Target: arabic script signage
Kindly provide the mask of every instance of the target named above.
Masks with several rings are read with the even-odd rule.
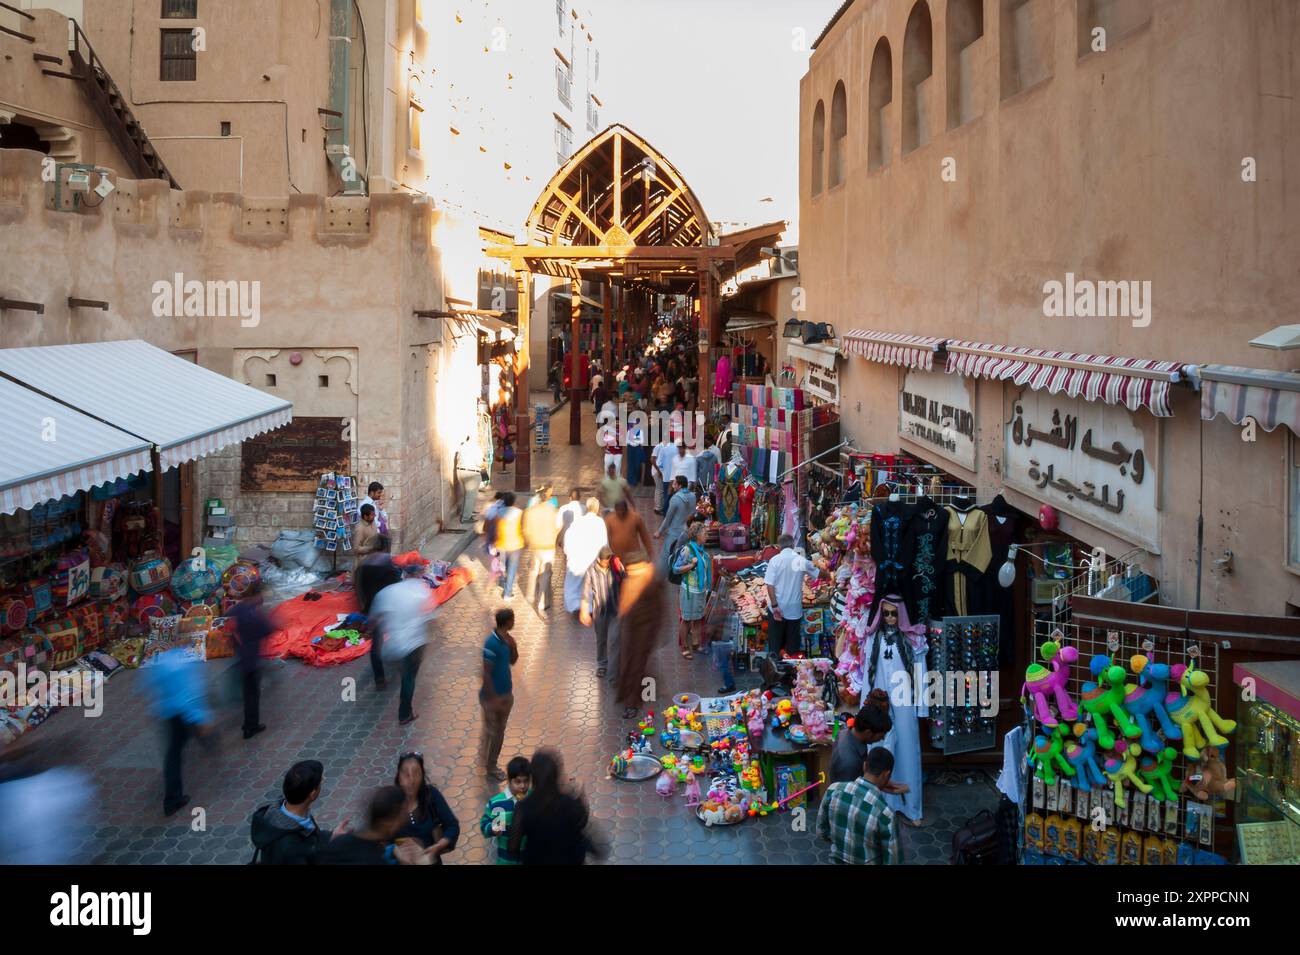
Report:
[[[1152,419],[1146,432],[1126,408],[1027,390],[1012,400],[1005,438],[1007,482],[1019,490],[1094,525],[1158,552],[1159,539],[1158,486],[1154,455],[1156,424]]]
[[[911,369],[906,374],[899,398],[899,435],[923,447],[928,448],[973,471],[975,467],[976,452],[974,435],[975,421],[972,398],[962,377],[941,372]]]

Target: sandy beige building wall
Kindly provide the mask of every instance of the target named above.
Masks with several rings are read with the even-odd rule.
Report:
[[[1122,5],[1044,0],[983,2],[983,37],[965,55],[969,89],[951,89],[947,18],[958,15],[958,0],[857,0],[823,39],[801,84],[801,282],[808,295],[808,318],[846,329],[863,328],[1096,354],[1291,369],[1295,355],[1250,348],[1249,339],[1294,319],[1300,291],[1297,178],[1300,10],[1286,2],[1219,3],[1214,0],[1153,0],[1146,21]],[[1201,606],[1278,614],[1300,605],[1300,579],[1286,564],[1288,433],[1283,428],[1249,443],[1224,419],[1200,423],[1198,396],[1178,385],[1171,418],[1163,422],[1160,554],[1146,557],[1171,604],[1195,602],[1196,520],[1203,468],[1205,538]],[[893,367],[852,358],[841,372],[845,429],[861,447],[873,450],[917,449],[897,436],[899,372]],[[1069,273],[1092,280],[1147,280],[1152,286],[1151,324],[1137,328],[1127,319],[1045,318],[1043,284]],[[981,487],[999,486],[1006,396],[1000,383],[977,383],[977,470],[950,469]],[[812,123],[817,102],[823,102],[829,143],[834,86],[843,81],[847,100],[843,182],[812,195]],[[870,168],[870,58],[882,36],[891,47],[893,99],[886,112],[888,163]],[[933,75],[908,91],[907,19],[923,5],[932,18]],[[911,95],[931,120],[929,142],[905,153],[904,102]],[[1106,51],[1079,55],[1079,37],[1099,15],[1110,25]],[[1131,546],[1067,517],[1063,529],[1118,554]],[[980,114],[960,122],[949,101],[979,104]],[[1236,555],[1231,574],[1212,566],[1229,549]],[[1247,161],[1253,159],[1254,181],[1242,180]]]
[[[389,490],[389,513],[399,546],[410,547],[434,532],[453,504],[445,465],[456,442],[473,426],[473,407],[464,397],[477,382],[472,339],[443,346],[442,321],[415,317],[415,309],[442,309],[441,256],[432,243],[434,213],[428,202],[395,195],[356,199],[307,196],[255,200],[231,194],[171,191],[160,181],[122,180],[103,206],[72,214],[46,209],[47,187],[40,179],[40,155],[31,151],[0,151],[0,288],[14,298],[45,303],[45,314],[7,311],[0,325],[0,348],[140,337],[167,350],[195,349],[201,365],[294,401],[296,416],[353,417],[353,471],[361,481],[380,480]],[[214,495],[234,504],[242,542],[272,541],[282,526],[308,527],[309,495],[239,491],[238,448],[205,459],[200,471],[198,500]],[[239,317],[173,318],[154,316],[155,282],[172,282],[177,273],[189,279],[259,283],[260,313],[257,325],[247,328]],[[109,311],[67,308],[68,295],[109,301]],[[464,354],[451,355],[454,344],[469,351],[468,368]],[[288,360],[295,351],[304,359],[296,366]]]
[[[329,194],[333,192],[324,145],[328,117],[316,110],[329,107],[329,2],[312,0],[201,0],[196,20],[162,19],[159,0],[85,0],[84,30],[177,180],[187,189],[240,192],[246,195]],[[160,80],[161,29],[202,28],[204,49],[196,51],[195,81]],[[221,122],[231,122],[230,137],[221,137]]]
[[[130,170],[105,131],[77,82],[66,78],[46,75],[43,70],[66,72],[70,69],[66,18],[54,10],[30,10],[34,20],[28,20],[10,12],[0,23],[32,37],[32,42],[0,32],[0,121],[21,123],[35,127],[42,138],[51,143],[51,155],[59,161],[100,165],[119,171]],[[34,60],[34,54],[60,57],[61,63]]]

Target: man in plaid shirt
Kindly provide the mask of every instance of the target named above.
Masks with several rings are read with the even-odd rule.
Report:
[[[869,751],[862,777],[851,782],[831,784],[821,804],[817,821],[817,836],[831,843],[830,858],[833,863],[863,865],[891,865],[901,863],[899,837],[894,813],[887,805],[883,791],[888,787],[894,763],[893,755],[883,746]]]

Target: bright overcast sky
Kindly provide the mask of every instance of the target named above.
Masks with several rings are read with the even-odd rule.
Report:
[[[739,221],[752,225],[784,218],[791,223],[785,242],[797,240],[798,194],[798,84],[806,71],[810,47],[842,1],[836,0],[590,0],[601,58],[602,123],[621,122],[644,137],[675,165],[696,193],[710,218],[726,231]],[[796,29],[802,29],[802,49],[796,50]]]

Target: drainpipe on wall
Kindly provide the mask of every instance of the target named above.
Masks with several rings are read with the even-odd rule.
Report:
[[[343,182],[344,195],[359,196],[367,195],[367,184],[350,153],[349,141],[350,123],[349,107],[352,0],[331,0],[329,107],[338,116],[331,116],[326,149],[328,160]]]

